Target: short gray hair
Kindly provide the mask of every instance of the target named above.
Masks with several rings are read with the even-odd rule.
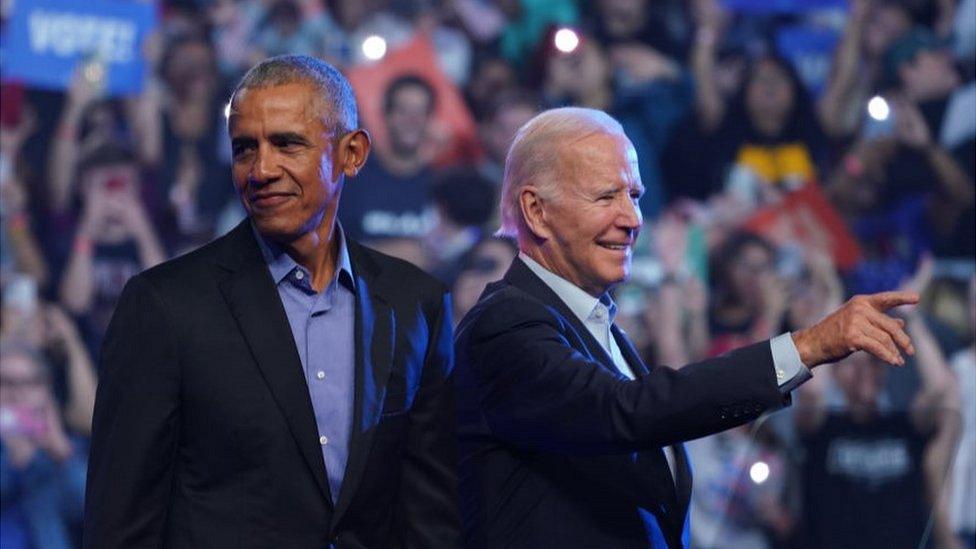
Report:
[[[357,103],[351,85],[338,69],[319,59],[306,55],[283,55],[269,58],[252,67],[239,82],[231,97],[232,108],[241,90],[268,87],[299,83],[311,84],[321,97],[321,113],[328,128],[340,135],[356,129],[358,125]]]
[[[507,154],[500,202],[501,226],[495,235],[517,237],[520,227],[524,226],[519,200],[520,191],[531,182],[545,195],[552,197],[558,194],[560,182],[555,177],[564,147],[595,134],[624,134],[623,129],[619,122],[605,112],[595,109],[575,107],[564,107],[544,111],[525,123],[518,131]]]

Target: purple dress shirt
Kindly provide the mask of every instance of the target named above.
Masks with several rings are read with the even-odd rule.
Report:
[[[337,224],[336,236],[339,240],[339,251],[335,276],[321,292],[316,292],[311,284],[311,273],[292,259],[281,247],[264,239],[255,231],[258,242],[276,286],[287,316],[300,358],[314,412],[324,463],[333,500],[337,502],[347,462],[353,414],[355,354],[354,335],[355,305],[355,284],[345,239],[341,227]]]

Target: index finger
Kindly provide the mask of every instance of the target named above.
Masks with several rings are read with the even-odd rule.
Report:
[[[869,300],[873,305],[881,310],[884,310],[903,305],[913,305],[918,303],[920,298],[918,293],[910,291],[888,291],[867,296]]]

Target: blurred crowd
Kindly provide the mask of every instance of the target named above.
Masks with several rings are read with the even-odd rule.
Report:
[[[365,168],[343,191],[339,215],[346,235],[419,265],[452,287],[456,321],[472,306],[487,283],[501,277],[517,251],[513,242],[493,236],[505,156],[516,129],[542,109],[569,104],[602,109],[620,120],[639,154],[644,222],[631,281],[615,289],[618,319],[649,363],[676,367],[811,324],[853,294],[909,287],[923,294],[921,306],[900,312],[918,351],[906,367],[894,370],[861,354],[817,375],[794,394],[794,406],[749,425],[688,444],[696,472],[691,522],[694,547],[973,547],[976,543],[976,149],[976,0],[873,0],[774,2],[794,9],[756,9],[762,2],[714,0],[159,0],[159,25],[142,47],[148,68],[138,95],[108,97],[89,61],[81,62],[66,91],[51,91],[4,80],[0,126],[0,491],[0,547],[77,547],[99,345],[120,293],[129,276],[222,235],[245,217],[233,191],[225,114],[229,91],[251,65],[270,55],[298,53],[320,56],[352,75],[364,122],[378,142]],[[794,55],[797,32],[834,38],[820,70]],[[422,71],[397,66],[397,51],[422,44],[430,54]],[[3,22],[22,3],[3,2]]]

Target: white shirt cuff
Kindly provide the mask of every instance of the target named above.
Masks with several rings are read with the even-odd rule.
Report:
[[[791,334],[787,332],[771,339],[770,343],[776,379],[781,393],[785,395],[812,377],[810,370],[803,365]]]

